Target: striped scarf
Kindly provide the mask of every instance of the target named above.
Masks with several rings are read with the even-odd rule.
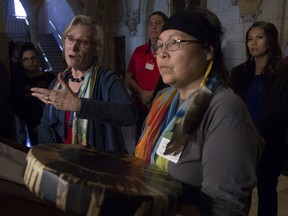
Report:
[[[145,160],[150,163],[150,158],[151,154],[152,150],[153,152],[154,146],[159,136],[160,132],[162,126],[172,101],[177,92],[177,90],[173,88],[170,88],[169,90],[157,98],[154,102],[148,115],[146,120],[144,129],[135,150],[135,157]]]
[[[73,114],[72,131],[72,144],[78,144],[86,146],[88,145],[87,140],[88,123],[88,119],[79,119],[77,116],[76,112],[70,114]],[[87,98],[91,98],[93,94],[93,92],[95,88],[98,70],[99,66],[91,66],[93,67],[89,68],[78,92],[78,97]],[[57,81],[54,86],[54,89],[60,89],[61,85],[59,81]],[[69,68],[70,69],[66,69],[64,73],[65,73],[71,69]]]
[[[194,99],[200,95],[199,93],[204,89],[208,91],[208,95],[213,94],[218,88],[222,86],[223,82],[216,77],[218,76],[212,75],[209,80],[208,78],[214,61],[211,61],[207,68],[203,79],[197,91],[192,93],[184,103],[177,110],[179,99],[179,93],[177,93],[177,90],[172,87],[170,88],[164,93],[157,98],[155,100],[147,117],[142,134],[136,147],[135,152],[135,157],[145,160],[149,163],[155,164],[163,170],[167,172],[168,170],[168,160],[161,156],[157,155],[156,151],[162,139],[167,133],[171,133],[177,124],[178,125],[183,124],[183,122],[187,116],[185,116],[187,109],[189,110],[192,106],[190,105],[194,103]],[[181,134],[186,135],[184,131],[182,131],[181,127],[180,136]],[[210,100],[209,98],[206,104],[210,105],[209,104]],[[180,146],[175,148],[178,149],[182,147]],[[184,142],[181,142],[184,148]],[[199,126],[199,122],[195,124]],[[205,110],[208,108],[206,106]],[[207,84],[207,87],[204,86]]]

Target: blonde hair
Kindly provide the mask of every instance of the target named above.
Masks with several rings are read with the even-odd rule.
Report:
[[[69,33],[73,27],[79,24],[81,25],[85,25],[91,28],[93,36],[92,41],[95,45],[95,58],[99,59],[100,56],[101,58],[103,51],[103,32],[101,28],[97,23],[95,20],[88,16],[82,15],[76,15],[69,24],[65,31],[63,32],[62,39],[62,43],[65,50],[65,46],[64,46],[67,33]]]

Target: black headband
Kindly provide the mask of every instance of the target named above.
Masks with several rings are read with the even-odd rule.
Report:
[[[162,33],[163,32],[170,29],[178,30],[186,33],[196,38],[203,43],[206,43],[215,47],[216,43],[215,39],[216,39],[214,31],[212,26],[207,19],[203,19],[206,20],[206,24],[208,23],[209,28],[206,26],[205,30],[198,22],[197,24],[197,20],[193,20],[193,18],[191,18],[186,14],[177,13],[173,15],[165,22],[165,23],[162,29]],[[186,12],[181,12],[184,13]]]

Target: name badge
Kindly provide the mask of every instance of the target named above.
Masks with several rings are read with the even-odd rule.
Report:
[[[183,147],[181,150],[176,156],[174,152],[173,152],[170,154],[163,155],[166,149],[167,145],[170,141],[173,134],[171,131],[167,131],[162,138],[159,145],[157,150],[156,153],[160,156],[161,156],[166,159],[174,163],[177,163],[179,160],[182,153]]]
[[[154,69],[154,64],[148,63],[148,61],[145,65],[145,69],[152,70]]]

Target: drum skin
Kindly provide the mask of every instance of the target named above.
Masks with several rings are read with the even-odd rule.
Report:
[[[145,161],[131,157],[127,155],[110,152],[105,152],[97,151],[93,149],[78,145],[55,144],[49,145],[40,144],[30,149],[27,155],[24,176],[24,182],[31,192],[42,199],[54,204],[60,209],[84,215],[123,215],[127,216],[132,215],[175,215],[175,211],[177,199],[182,192],[182,188],[181,183],[174,179],[154,165],[147,164]]]

